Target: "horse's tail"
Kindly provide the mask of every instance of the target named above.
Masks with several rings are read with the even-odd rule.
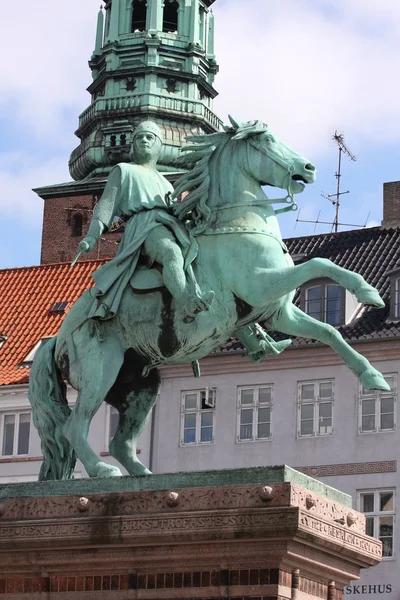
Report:
[[[39,480],[51,480],[72,479],[76,461],[75,451],[63,435],[63,427],[71,412],[67,401],[66,386],[56,365],[54,356],[56,336],[39,349],[35,357],[30,374],[29,398],[32,408],[34,426],[38,429],[42,451],[44,457],[39,476]]]

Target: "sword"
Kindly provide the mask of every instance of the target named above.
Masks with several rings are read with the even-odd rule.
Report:
[[[83,252],[82,250],[79,250],[76,255],[74,259],[71,264],[71,268],[75,266],[79,258]]]

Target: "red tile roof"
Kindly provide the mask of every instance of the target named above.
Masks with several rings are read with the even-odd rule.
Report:
[[[0,336],[7,336],[6,340],[0,348],[0,385],[28,383],[29,371],[27,367],[20,367],[21,363],[41,338],[56,335],[65,316],[72,305],[83,292],[94,284],[90,274],[102,264],[104,260],[78,262],[73,269],[69,263],[54,264],[22,268],[0,270]],[[64,313],[49,313],[56,302],[69,302]]]

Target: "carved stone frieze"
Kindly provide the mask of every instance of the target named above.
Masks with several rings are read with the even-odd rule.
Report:
[[[293,484],[291,486],[291,505],[306,509],[312,516],[319,517],[332,522],[350,527],[353,532],[365,533],[365,516],[352,510],[351,509],[326,498],[318,494],[313,493],[300,486]]]
[[[291,569],[293,559],[323,575],[326,586],[332,578],[332,560],[338,560],[337,570],[343,574],[340,580],[347,586],[351,569],[368,566],[380,561],[381,543],[364,535],[364,517],[350,508],[349,497],[311,480],[308,488],[300,485],[302,475],[296,482],[260,480],[259,483],[170,488],[129,491],[118,493],[88,493],[81,488],[79,495],[50,496],[32,496],[2,496],[0,523],[0,562],[6,573],[18,579],[18,573],[35,578],[39,572],[56,576],[65,571],[84,577],[90,574],[109,573],[108,578],[130,572],[130,577],[142,573],[157,573],[161,576],[176,571],[194,572],[230,569],[243,570],[243,581],[247,581],[247,569],[262,569],[287,562]]]
[[[330,542],[337,542],[346,546],[346,548],[356,550],[362,554],[380,559],[382,555],[382,546],[381,542],[374,538],[349,530],[342,526],[326,522],[321,519],[317,518],[310,514],[305,514],[302,510],[299,518],[300,528],[319,536]]]
[[[390,460],[388,461],[352,463],[346,463],[325,465],[297,467],[297,470],[309,476],[318,478],[325,477],[366,474],[389,473],[397,471],[397,460]]]

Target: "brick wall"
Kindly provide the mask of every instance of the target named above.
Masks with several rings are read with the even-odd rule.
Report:
[[[383,188],[383,217],[382,226],[387,228],[398,227],[400,226],[400,181],[384,183]]]
[[[49,198],[44,201],[44,210],[41,253],[41,264],[64,262],[70,262],[75,256],[79,243],[87,233],[92,215],[92,209],[94,198],[91,194],[85,195],[56,198]],[[89,254],[82,255],[84,259],[108,258],[114,256],[121,236],[119,232],[103,234],[95,249]]]

